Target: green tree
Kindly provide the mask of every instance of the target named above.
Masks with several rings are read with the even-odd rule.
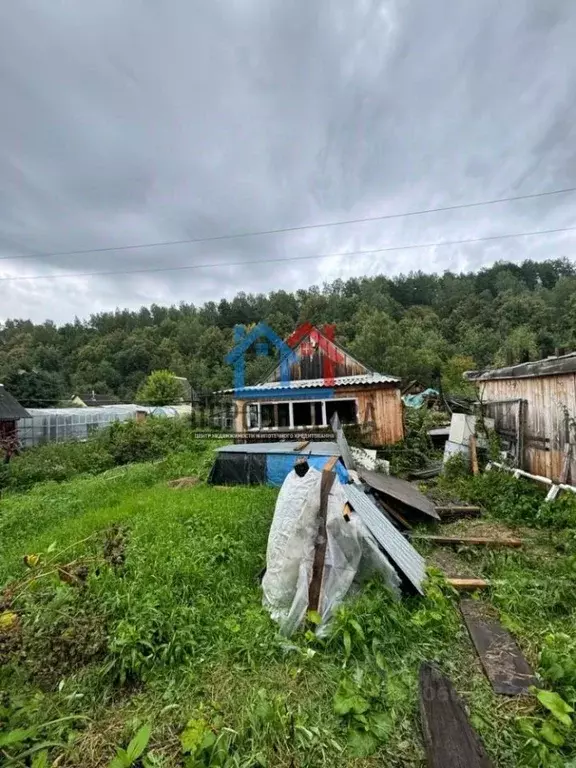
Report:
[[[26,408],[42,408],[55,407],[65,395],[62,384],[58,377],[51,373],[40,371],[28,371],[20,370],[5,377],[4,382],[6,389]]]
[[[182,400],[182,388],[181,384],[171,372],[166,370],[158,370],[152,372],[138,391],[136,398],[137,402],[153,406],[160,406],[174,404]]]

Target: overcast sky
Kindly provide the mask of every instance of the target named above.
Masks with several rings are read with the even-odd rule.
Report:
[[[63,274],[63,278],[0,280],[0,319],[18,317],[61,322],[93,312],[153,303],[205,302],[247,291],[292,290],[340,277],[408,272],[476,269],[499,259],[576,257],[576,232],[447,247],[281,263],[87,278],[80,273],[139,269],[338,253],[575,225],[576,193],[447,213],[225,241],[45,258],[23,258],[35,254],[178,240],[379,215],[576,186],[576,3],[569,0],[163,0],[19,0],[0,4],[0,278]]]

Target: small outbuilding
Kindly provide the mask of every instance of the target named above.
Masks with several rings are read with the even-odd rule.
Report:
[[[334,464],[334,469],[343,482],[348,481],[348,473],[340,457],[340,450],[336,442],[312,442],[305,444],[285,441],[279,442],[236,444],[228,445],[218,449],[208,482],[215,485],[269,485],[275,487],[281,487],[285,479],[298,463],[306,460],[308,465],[320,471],[328,464]]]
[[[486,415],[495,419],[495,431],[511,445],[519,469],[557,481],[562,473],[565,454],[570,446],[576,444],[576,351],[566,355],[553,357],[502,368],[479,371],[469,371],[464,375],[467,380],[477,385],[479,399]],[[571,478],[576,480],[576,450],[572,450]]]
[[[358,427],[364,443],[375,446],[396,443],[404,438],[403,408],[400,386],[401,381],[398,377],[374,371],[358,360],[334,341],[334,328],[327,325],[321,330],[307,323],[287,340],[289,359],[284,356],[263,382],[253,386],[236,387],[232,392],[235,415],[234,431],[246,439],[247,433],[261,434],[265,432],[272,436],[276,433],[280,440],[282,433],[331,434],[330,423],[336,413],[341,424]]]
[[[21,419],[29,418],[29,414],[23,406],[0,384],[0,447],[5,456],[5,460],[9,460],[10,456],[17,448],[18,441],[17,422]]]

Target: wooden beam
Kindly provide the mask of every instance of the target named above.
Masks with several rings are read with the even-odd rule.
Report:
[[[424,744],[428,768],[492,768],[492,764],[478,735],[469,723],[464,707],[451,682],[438,668],[425,662],[420,669],[420,710]]]
[[[469,439],[469,446],[471,462],[472,470],[473,474],[476,475],[479,473],[478,457],[477,452],[477,440],[476,435],[471,435]]]
[[[472,518],[481,517],[483,513],[483,508],[476,506],[446,505],[448,506],[436,506],[435,508],[442,521],[464,518]]]
[[[564,451],[563,464],[559,480],[560,484],[566,484],[569,478],[572,456],[572,445],[568,442],[564,447]]]
[[[403,528],[408,531],[412,531],[413,527],[404,517],[401,513],[397,512],[392,506],[388,504],[379,497],[378,502],[382,507],[386,511],[391,518]]]
[[[467,599],[460,602],[461,612],[486,674],[495,692],[499,694],[516,695],[528,694],[530,686],[538,684],[534,674],[510,633],[495,619],[488,616],[488,610],[483,601]]]
[[[327,543],[326,521],[327,513],[328,497],[336,476],[334,472],[325,470],[322,472],[320,498],[320,516],[318,532],[315,548],[315,553],[312,572],[312,578],[309,587],[309,601],[308,599],[309,610],[318,611],[321,595]]]
[[[468,592],[486,588],[490,585],[486,580],[475,578],[447,578],[446,580],[449,585],[460,591],[464,591]]]
[[[514,538],[473,537],[466,537],[431,535],[418,535],[410,537],[414,540],[426,541],[438,545],[455,546],[453,545],[475,546],[502,547],[519,548],[523,544],[522,540]]]
[[[299,442],[294,448],[293,450],[294,452],[303,450],[310,443],[310,439],[305,441]]]
[[[335,466],[339,459],[339,457],[337,456],[332,456],[328,461],[324,467],[324,471],[327,472],[332,472]]]

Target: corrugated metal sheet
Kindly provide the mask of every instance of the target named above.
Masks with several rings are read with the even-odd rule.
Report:
[[[302,443],[290,441],[284,442],[276,442],[233,444],[219,448],[217,452],[232,453],[265,453],[302,455],[333,456],[341,456],[339,446],[334,442],[328,441],[324,442],[320,441],[312,441],[299,451],[293,450]]]
[[[273,391],[276,389],[298,389],[305,388],[349,386],[388,383],[396,383],[400,381],[399,378],[378,373],[369,373],[353,376],[337,377],[328,381],[324,378],[295,380],[287,382],[267,382],[244,388],[235,390],[226,390],[224,392],[240,394],[246,390],[251,391]]]
[[[378,472],[367,470],[360,470],[360,477],[370,486],[382,494],[388,496],[417,511],[439,520],[439,517],[435,510],[434,504],[412,484],[406,481],[396,477]]]
[[[464,374],[467,379],[473,381],[479,381],[514,378],[529,378],[537,376],[543,376],[562,375],[572,373],[576,373],[576,352],[572,352],[562,356],[553,356],[536,361],[532,361],[502,368],[479,371],[468,371]]]
[[[360,486],[355,484],[343,485],[344,492],[349,503],[394,564],[405,576],[419,593],[423,594],[422,584],[425,578],[425,560],[394,526],[387,520]]]
[[[23,418],[28,418],[29,414],[11,394],[0,383],[0,420],[13,421]]]

